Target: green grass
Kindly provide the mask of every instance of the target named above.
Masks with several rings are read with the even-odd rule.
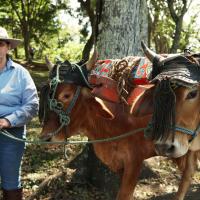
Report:
[[[30,69],[29,71],[34,81],[37,88],[40,89],[42,84],[43,83],[47,81],[48,77],[48,71],[43,71],[45,70],[41,71],[43,70],[40,71],[36,69]]]

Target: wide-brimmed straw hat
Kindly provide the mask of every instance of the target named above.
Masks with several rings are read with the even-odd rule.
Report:
[[[8,34],[5,28],[1,27],[0,28],[0,39],[1,41],[5,41],[9,43],[11,47],[11,49],[13,49],[17,47],[18,45],[22,43],[23,42],[19,39],[9,38]]]

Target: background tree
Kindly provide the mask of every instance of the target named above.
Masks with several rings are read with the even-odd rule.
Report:
[[[196,1],[195,7],[191,7],[191,4],[194,3],[194,0],[174,0],[176,1],[166,0],[163,1],[159,0],[147,0],[148,4],[148,14],[149,12],[148,21],[148,42],[149,46],[152,44],[156,51],[160,53],[170,53],[178,51],[177,50],[182,51],[193,43],[197,43],[199,36],[198,34],[199,30],[196,25],[197,20],[198,16],[198,10],[199,3],[198,5]],[[88,58],[89,52],[94,41],[94,38],[92,39],[94,32],[97,36],[96,29],[96,23],[100,20],[101,14],[102,1],[98,0],[77,0],[79,1],[81,6],[77,11],[79,12],[79,17],[81,17],[80,24],[83,23],[83,28],[80,32],[87,38],[90,33],[90,37],[87,42],[83,51],[83,58]],[[185,21],[183,20],[188,11],[190,11],[190,22]],[[88,15],[89,17],[89,21],[83,22]],[[95,11],[94,4],[95,1],[98,6]],[[140,25],[137,22],[136,27]],[[191,14],[191,10],[193,10],[192,16]],[[89,31],[91,25],[91,33]],[[196,38],[196,42],[194,42],[194,38]],[[94,18],[97,14],[97,19]],[[101,26],[98,27],[101,29]],[[198,46],[195,48],[198,49]],[[90,19],[94,19],[93,21]]]
[[[82,59],[87,60],[88,60],[90,53],[91,50],[94,43],[95,38],[96,24],[96,0],[78,0],[81,6],[80,7],[81,12],[84,18],[87,16],[89,19],[90,26],[91,28],[91,32],[89,38],[86,43],[83,50],[82,55]],[[81,34],[85,36],[86,37],[88,36],[89,32],[88,26],[88,22],[86,22],[81,31]]]
[[[24,42],[25,58],[29,61],[31,60],[29,51],[30,45],[30,41],[34,39],[38,44],[39,42],[43,43],[43,36],[47,36],[51,37],[51,35],[56,33],[60,30],[60,25],[59,21],[57,17],[57,10],[66,8],[66,1],[56,1],[53,4],[51,0],[37,0],[33,1],[29,0],[15,0],[17,1],[9,0],[0,0],[1,10],[2,15],[0,20],[2,25],[11,27],[11,24],[5,22],[15,23],[13,32],[17,33],[21,32]],[[6,22],[5,20],[6,15]]]
[[[52,58],[58,55],[66,59],[76,60],[81,58],[81,53],[83,59],[88,59],[90,51],[94,42],[94,35],[97,35],[96,23],[100,21],[101,15],[102,0],[77,0],[80,4],[76,11],[71,9],[67,0],[38,0],[34,1],[26,0],[16,0],[15,2],[10,0],[0,0],[0,23],[7,28],[13,37],[18,37],[23,39],[26,58],[30,60],[28,50],[30,46],[36,47],[35,59],[42,59],[45,54],[50,54]],[[157,52],[164,53],[169,53],[173,51],[181,50],[181,51],[189,45],[195,44],[198,48],[199,29],[197,25],[198,9],[195,3],[195,8],[190,7],[190,3],[195,1],[189,0],[176,0],[172,2],[169,0],[160,1],[162,0],[148,0],[149,21],[148,40],[151,45],[155,48]],[[113,34],[108,32],[112,26],[116,26],[116,33],[114,33],[113,38],[121,37],[122,39],[116,48],[124,48],[123,40],[124,36],[131,33],[133,27],[142,30],[138,19],[133,17],[133,21],[128,26],[127,22],[123,24],[121,29],[115,25],[115,21],[110,23],[107,19],[109,19],[109,14],[107,18],[101,20],[101,24],[103,20],[108,25],[103,27],[107,29],[102,37],[107,37],[107,34]],[[75,28],[69,28],[67,18],[65,23],[63,26],[65,14],[60,15],[60,10],[73,16],[78,20],[81,28],[80,31],[75,33]],[[116,16],[114,20],[118,20],[116,15],[124,13],[124,18],[128,18],[124,10],[129,12],[129,8],[124,7],[123,9],[112,11]],[[135,54],[135,52],[131,50],[133,48],[133,44],[139,47],[141,45],[133,43],[137,41],[132,38],[133,41],[129,41],[129,49],[127,54]],[[193,10],[193,14],[190,22],[182,20],[188,10],[189,10],[191,16],[191,10]],[[17,57],[17,51],[22,59],[22,49],[19,48],[15,52],[15,57]],[[138,1],[133,1],[131,5],[135,5]],[[99,25],[100,32],[103,31],[101,25]],[[120,35],[122,29],[127,31]],[[99,37],[99,45],[103,45]],[[98,4],[98,9],[96,11],[95,4]],[[104,45],[108,52],[109,50],[106,46],[107,42]],[[115,2],[117,9],[119,2]],[[146,33],[141,30],[141,34]],[[106,55],[111,55],[109,51]],[[98,19],[96,21],[96,14]],[[174,18],[177,22],[175,24]],[[75,49],[76,53],[73,52]],[[62,22],[60,21],[62,17]]]
[[[166,0],[162,1],[160,0],[154,1],[156,0],[148,1],[149,19],[149,47],[151,43],[157,52],[162,53],[174,53],[181,49],[182,50],[188,46],[190,38],[194,33],[194,26],[193,28],[194,23],[197,18],[197,14],[193,13],[193,17],[191,17],[191,23],[185,24],[187,23],[183,21],[184,17],[189,9],[192,2],[192,0]]]
[[[169,52],[171,40],[170,34],[171,36],[174,28],[174,27],[172,19],[171,19],[167,5],[167,4],[162,1],[152,0],[153,1],[148,1],[148,10],[149,14],[148,19],[148,29],[149,27],[148,34],[149,46],[153,45],[155,48],[156,52],[164,53]]]
[[[179,1],[181,0],[173,1],[175,0],[167,0],[167,2],[170,14],[175,24],[175,29],[173,37],[173,41],[172,45],[170,49],[170,53],[176,53],[178,48],[179,48],[180,44],[181,34],[183,23],[183,18],[188,9],[190,4],[191,4],[191,1],[183,0]]]

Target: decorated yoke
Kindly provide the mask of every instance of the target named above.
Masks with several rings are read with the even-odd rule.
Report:
[[[131,104],[137,96],[147,88],[147,84],[150,84],[149,81],[151,75],[152,67],[152,63],[145,57],[136,57],[130,56],[122,59],[108,60],[98,60],[95,67],[92,71],[89,77],[89,82],[95,86],[92,92],[94,95],[102,99],[117,103],[123,102],[127,104]]]

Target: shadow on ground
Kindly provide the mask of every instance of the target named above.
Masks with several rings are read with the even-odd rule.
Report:
[[[200,198],[199,193],[200,195],[200,184],[193,184],[189,187],[191,188],[188,192],[185,198],[185,200],[199,200]],[[176,193],[174,192],[175,193],[171,193],[163,195],[162,195],[155,197],[149,198],[149,200],[173,200],[174,197]]]

